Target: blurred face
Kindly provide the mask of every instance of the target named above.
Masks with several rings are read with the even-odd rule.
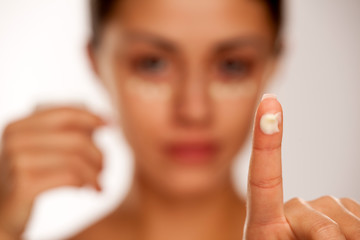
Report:
[[[201,194],[211,191],[229,179],[232,162],[247,136],[252,120],[256,104],[274,64],[273,50],[274,34],[267,8],[261,1],[249,0],[133,0],[124,2],[111,17],[104,29],[101,45],[95,54],[97,73],[104,82],[117,109],[121,127],[134,153],[136,177],[163,193],[171,195],[182,196]]]

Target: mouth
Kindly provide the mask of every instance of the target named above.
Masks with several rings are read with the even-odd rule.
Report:
[[[181,141],[175,142],[166,145],[165,150],[166,153],[172,161],[182,164],[191,165],[206,164],[212,162],[215,156],[219,149],[218,145],[213,141]]]

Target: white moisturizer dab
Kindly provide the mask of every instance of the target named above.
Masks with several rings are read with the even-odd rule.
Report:
[[[260,127],[263,133],[268,134],[266,135],[271,135],[275,133],[280,132],[279,127],[280,126],[278,126],[281,121],[281,112],[280,112],[273,114],[269,113],[265,114],[261,117],[260,123]]]

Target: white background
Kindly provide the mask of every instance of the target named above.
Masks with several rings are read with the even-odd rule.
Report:
[[[308,200],[324,195],[347,196],[360,201],[360,4],[360,0],[290,0],[287,8],[288,24],[286,29],[287,51],[283,66],[269,91],[276,93],[283,105],[284,111],[283,171],[284,175],[285,201],[296,195]],[[97,83],[88,66],[85,55],[84,48],[88,33],[87,0],[0,0],[0,130],[8,122],[32,111],[35,105],[45,101],[56,102],[85,102],[89,108],[96,112],[110,117],[111,109],[105,94]],[[112,209],[123,197],[128,187],[132,169],[131,156],[120,134],[112,127],[100,131],[95,139],[104,151],[106,158],[106,166],[102,179],[104,190],[103,194],[97,194],[91,190],[60,189],[49,192],[41,196],[36,205],[26,235],[30,239],[59,239],[85,226]],[[249,156],[249,144],[247,144],[235,169],[235,177],[241,191],[245,190],[247,169]]]

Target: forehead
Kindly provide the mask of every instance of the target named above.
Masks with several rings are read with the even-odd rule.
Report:
[[[124,1],[117,15],[117,18],[125,28],[135,28],[153,32],[164,35],[170,38],[181,39],[181,37],[195,37],[208,36],[206,37],[216,36],[219,38],[234,34],[238,35],[245,34],[253,34],[262,35],[266,37],[272,34],[268,10],[261,1],[257,0],[133,0],[129,1]]]

